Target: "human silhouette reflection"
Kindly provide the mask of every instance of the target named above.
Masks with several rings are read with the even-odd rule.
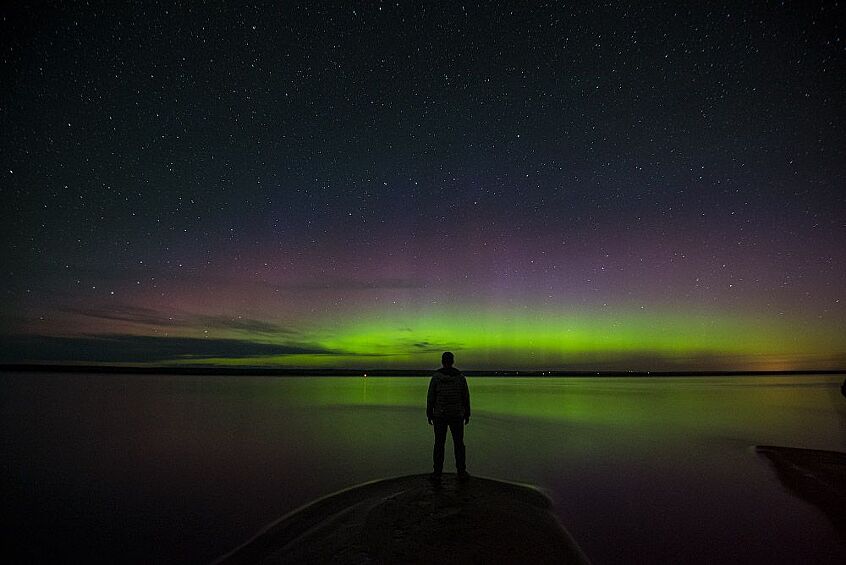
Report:
[[[464,426],[470,422],[470,399],[469,390],[465,376],[454,366],[454,354],[445,351],[442,355],[442,367],[433,374],[430,380],[427,397],[427,417],[429,424],[434,426],[433,471],[431,476],[432,480],[439,480],[443,470],[446,437],[448,428],[452,436],[456,468],[460,479],[466,479],[468,475],[466,468],[466,454],[464,440]]]

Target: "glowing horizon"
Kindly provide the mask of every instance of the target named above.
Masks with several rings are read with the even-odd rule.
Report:
[[[70,355],[75,344],[85,357],[69,361],[137,365],[195,365],[297,368],[427,368],[437,365],[441,351],[454,350],[463,368],[477,370],[677,370],[681,371],[722,370],[826,370],[842,368],[842,337],[804,320],[762,320],[738,313],[715,313],[700,309],[682,313],[674,310],[585,308],[556,313],[547,308],[482,309],[434,307],[409,313],[350,313],[343,321],[329,315],[293,326],[284,326],[271,319],[182,314],[175,317],[149,309],[122,308],[112,311],[72,311],[59,328],[85,326],[98,329],[77,334],[59,332],[54,345]],[[107,353],[114,348],[123,348],[129,357],[121,363],[119,351]],[[102,350],[102,359],[90,354]]]

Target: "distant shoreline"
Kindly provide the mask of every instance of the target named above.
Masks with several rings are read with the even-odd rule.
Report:
[[[402,377],[429,376],[435,368],[427,369],[343,369],[268,368],[252,367],[247,368],[190,366],[158,367],[102,365],[83,365],[31,364],[0,364],[0,372],[76,373],[151,374],[229,376],[295,376],[299,377],[322,376],[351,377]],[[618,371],[490,370],[486,371],[474,370],[463,371],[467,376],[500,377],[701,377],[705,376],[824,375],[835,375],[846,374],[846,369],[829,370],[755,371]]]

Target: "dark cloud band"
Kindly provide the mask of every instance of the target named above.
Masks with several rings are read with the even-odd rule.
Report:
[[[106,335],[62,336],[22,335],[7,336],[0,347],[0,359],[4,362],[55,361],[86,362],[140,362],[145,363],[208,358],[241,358],[308,354],[313,355],[333,355],[338,353],[318,346],[298,344],[274,344],[232,339],[139,336],[123,334]]]

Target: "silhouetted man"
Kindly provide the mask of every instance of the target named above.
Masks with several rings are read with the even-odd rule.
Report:
[[[469,389],[464,375],[454,367],[454,354],[446,351],[442,356],[442,367],[433,374],[430,380],[427,397],[427,417],[429,424],[434,426],[435,439],[433,453],[433,479],[439,479],[443,469],[446,434],[449,427],[453,442],[456,467],[460,479],[467,478],[465,455],[465,446],[463,441],[464,425],[469,423],[470,415],[470,404]]]

